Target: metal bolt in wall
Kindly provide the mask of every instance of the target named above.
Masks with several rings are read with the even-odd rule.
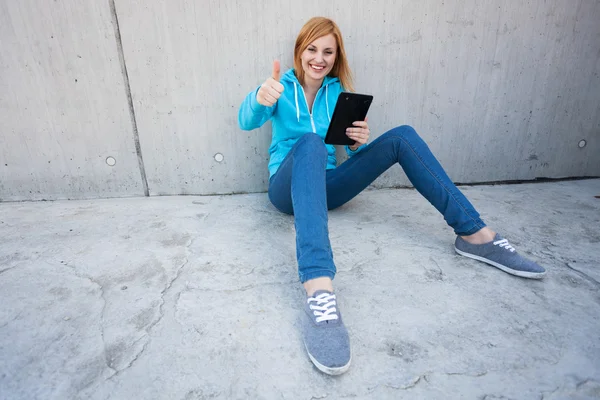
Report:
[[[220,153],[216,153],[214,157],[214,159],[218,162],[222,162],[224,158],[224,156]]]
[[[116,164],[116,159],[110,156],[106,158],[106,164],[112,167],[113,166]]]
[[[585,147],[587,143],[586,140],[580,140],[578,144],[579,149],[580,148],[584,148]]]

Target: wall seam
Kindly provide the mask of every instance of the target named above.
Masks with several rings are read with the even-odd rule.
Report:
[[[149,191],[147,179],[138,132],[137,123],[128,74],[121,37],[119,23],[116,9],[115,0],[109,0],[109,4],[111,13],[113,26],[115,31],[115,36],[121,69],[124,81],[125,90],[127,98],[131,123],[133,131],[133,136],[142,182],[144,193],[145,196],[149,196]]]

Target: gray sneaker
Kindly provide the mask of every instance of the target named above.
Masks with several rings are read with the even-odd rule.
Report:
[[[471,244],[458,235],[455,242],[455,249],[457,253],[489,264],[515,276],[534,279],[540,279],[544,277],[546,273],[545,269],[536,263],[527,259],[516,252],[515,248],[511,246],[507,239],[502,238],[499,234],[497,234],[492,242],[477,245]]]
[[[337,308],[336,295],[326,290],[319,290],[306,300],[305,309],[306,318],[303,318],[303,332],[305,348],[313,364],[321,371],[330,375],[339,375],[347,371],[351,362],[351,353],[348,333]]]

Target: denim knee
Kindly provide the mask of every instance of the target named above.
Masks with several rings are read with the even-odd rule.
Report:
[[[308,146],[309,149],[319,155],[321,154],[327,157],[327,150],[324,142],[322,138],[318,135],[314,133],[306,133],[299,138],[297,143],[298,147]]]
[[[419,138],[419,136],[417,132],[416,132],[414,128],[408,125],[403,125],[394,128],[387,132],[387,135],[395,137],[398,137],[402,139],[406,139],[407,141],[411,141],[411,139],[418,138]]]

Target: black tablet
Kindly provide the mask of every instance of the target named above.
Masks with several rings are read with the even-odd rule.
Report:
[[[347,92],[343,92],[339,95],[334,112],[325,139],[325,143],[337,145],[352,145],[356,142],[346,135],[346,128],[354,126],[352,122],[359,121],[363,121],[366,117],[369,108],[374,96]]]

